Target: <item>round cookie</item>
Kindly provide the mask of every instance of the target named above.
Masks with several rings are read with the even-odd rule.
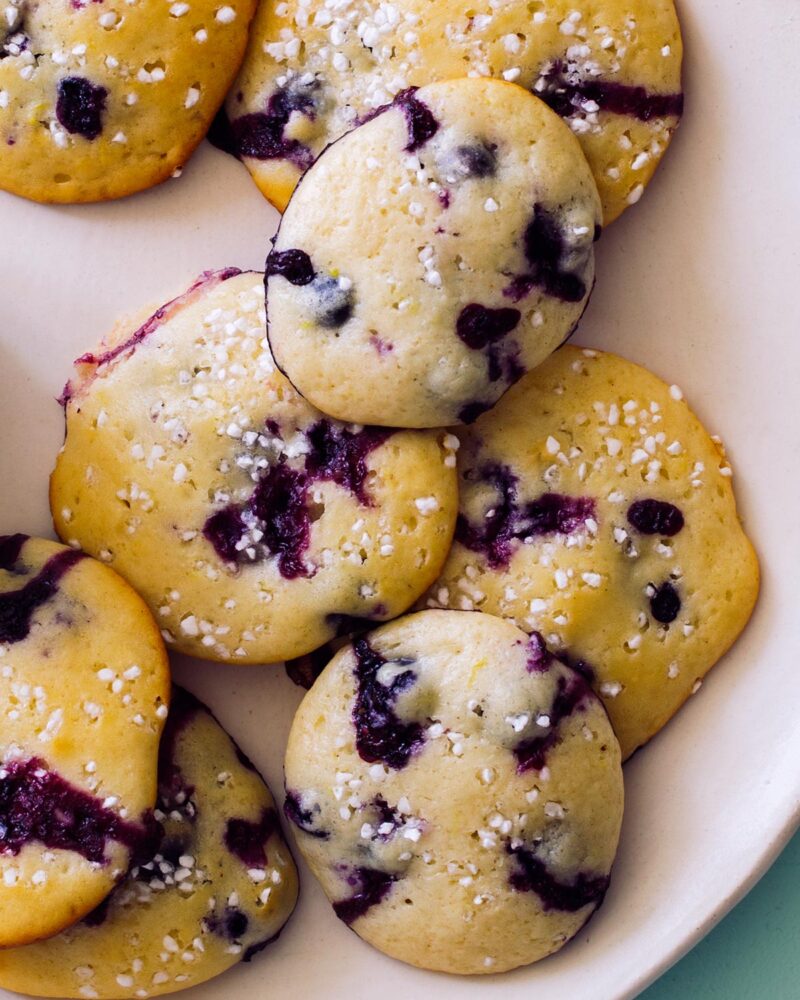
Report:
[[[391,4],[360,0],[332,5],[321,0],[284,0],[259,6],[243,68],[226,104],[232,148],[243,160],[266,197],[283,210],[299,177],[327,145],[406,88],[466,75],[502,77],[538,94],[563,116],[577,136],[598,182],[606,225],[641,197],[671,139],[682,112],[681,74],[682,48],[679,24],[672,0],[597,0],[590,4],[561,0],[499,0],[478,11],[449,1],[396,0]]]
[[[40,202],[89,202],[120,197],[150,187],[166,179],[184,164],[207,131],[242,60],[256,0],[127,0],[119,5],[80,0],[12,0],[4,10],[4,22],[0,32],[0,188]]]
[[[286,813],[296,826],[298,844],[339,917],[368,942],[393,957],[423,968],[462,974],[499,972],[536,961],[557,950],[578,931],[603,901],[621,829],[623,790],[619,748],[604,710],[583,677],[548,654],[542,641],[490,615],[427,611],[398,620],[354,641],[336,655],[301,703],[290,734],[286,758]]]
[[[77,379],[65,389],[67,437],[51,480],[51,505],[58,534],[113,565],[143,596],[157,616],[169,645],[194,656],[245,663],[275,662],[309,652],[337,633],[350,616],[384,620],[400,614],[428,588],[442,567],[451,542],[458,503],[453,435],[347,426],[328,419],[305,402],[274,367],[265,337],[262,276],[230,270],[205,274],[183,295],[165,306],[135,332],[122,326],[101,352],[79,358]]]
[[[599,234],[600,208],[595,184],[575,137],[546,105],[519,87],[496,80],[459,79],[403,93],[394,104],[332,145],[307,173],[285,213],[267,263],[268,336],[277,363],[308,401],[339,419],[390,426],[429,427],[470,421],[494,403],[524,372],[536,366],[572,332],[584,309],[594,281],[594,242]]]
[[[213,978],[239,962],[249,961],[277,937],[294,908],[298,891],[297,872],[281,833],[273,798],[263,780],[208,710],[188,693],[176,688],[164,736],[159,765],[159,798],[155,816],[161,825],[158,839],[146,860],[140,858],[123,883],[85,920],[49,940],[18,949],[0,950],[0,987],[38,996],[75,998],[81,1000],[148,997],[177,992]]]
[[[155,801],[158,745],[169,700],[169,674],[166,654],[157,628],[143,602],[117,574],[81,553],[52,542],[17,534],[0,537],[0,856],[0,947],[24,944],[57,933],[95,908],[125,873],[131,859],[147,844],[151,831],[148,814]]]
[[[428,605],[479,610],[509,618],[526,631],[541,631],[548,645],[580,667],[603,699],[626,757],[656,733],[699,685],[700,680],[735,640],[748,620],[758,592],[758,562],[737,515],[729,465],[719,439],[711,438],[685,403],[680,391],[637,365],[610,354],[565,346],[514,388],[494,411],[460,434],[459,471],[461,494],[456,540],[442,576],[430,592]]]

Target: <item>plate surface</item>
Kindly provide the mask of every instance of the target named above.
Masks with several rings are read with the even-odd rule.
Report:
[[[194,1000],[243,1000],[255,996],[338,996],[364,1000],[435,996],[440,1000],[480,997],[616,1000],[633,996],[704,934],[749,888],[785,843],[800,817],[800,624],[796,591],[800,561],[800,441],[797,390],[800,362],[797,298],[800,269],[796,235],[800,213],[796,163],[800,148],[800,80],[796,60],[800,15],[798,0],[684,0],[680,5],[687,47],[685,121],[647,197],[602,236],[597,290],[578,337],[580,343],[619,352],[677,383],[711,431],[722,434],[731,454],[740,509],[762,559],[763,591],[753,622],[743,638],[671,725],[627,765],[627,810],[618,863],[606,904],[575,942],[553,959],[506,976],[464,981],[409,969],[372,951],[336,920],[307,872],[298,909],[283,935],[260,960],[192,992]],[[228,265],[261,267],[277,219],[240,165],[205,143],[182,176],[145,195],[103,206],[43,207],[0,193],[0,269],[4,288],[0,329],[0,530],[51,534],[46,481],[64,432],[56,399],[77,355],[92,347],[120,315],[163,302],[203,269]],[[211,704],[278,791],[286,734],[301,693],[278,668],[220,667],[183,660],[176,662],[176,676]]]

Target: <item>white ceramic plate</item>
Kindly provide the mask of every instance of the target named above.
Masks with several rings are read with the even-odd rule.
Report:
[[[627,810],[618,862],[606,904],[576,941],[555,958],[509,975],[466,981],[417,971],[380,956],[339,923],[306,871],[299,907],[283,935],[261,959],[193,992],[195,1000],[322,996],[366,1000],[435,996],[441,1000],[530,997],[611,1000],[632,997],[703,935],[750,887],[785,843],[800,818],[800,612],[800,438],[797,397],[800,357],[797,158],[800,153],[800,79],[795,52],[800,38],[799,0],[682,0],[681,11],[687,46],[687,117],[659,175],[640,205],[605,233],[599,247],[599,284],[578,338],[581,343],[617,351],[679,384],[710,430],[723,434],[733,460],[740,509],[761,556],[765,583],[755,618],[743,638],[669,727],[627,765]],[[92,347],[120,314],[164,301],[203,269],[228,265],[261,267],[277,219],[238,163],[205,144],[180,178],[146,194],[104,206],[42,207],[0,194],[0,273],[3,283],[0,340],[0,530],[51,534],[46,481],[64,432],[56,400],[75,356]],[[282,757],[290,720],[301,694],[278,668],[239,668],[176,662],[176,676],[208,701],[279,791]]]

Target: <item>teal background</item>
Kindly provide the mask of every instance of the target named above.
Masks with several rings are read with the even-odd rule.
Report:
[[[800,832],[798,832],[777,861],[750,893],[706,938],[650,988],[641,993],[638,1000],[742,1000],[800,1000]]]

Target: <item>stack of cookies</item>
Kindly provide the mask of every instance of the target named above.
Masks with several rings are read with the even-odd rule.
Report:
[[[595,286],[595,250],[603,228],[641,197],[682,114],[680,33],[672,2],[587,4],[494,0],[470,14],[422,0],[262,0],[245,54],[246,7],[168,8],[172,47],[138,45],[155,14],[145,2],[111,22],[102,8],[16,14],[0,65],[0,185],[39,200],[96,200],[152,185],[179,166],[207,128],[243,55],[245,61],[214,129],[283,214],[262,272],[207,271],[141,325],[121,322],[100,346],[80,357],[63,393],[67,435],[49,485],[55,529],[67,547],[14,535],[0,539],[0,682],[7,728],[0,747],[0,986],[47,997],[149,997],[191,986],[251,958],[281,930],[297,899],[297,878],[268,788],[210,713],[187,692],[171,687],[165,648],[225,665],[282,663],[309,687],[288,738],[285,810],[301,852],[343,922],[381,951],[423,968],[463,974],[497,973],[547,957],[575,935],[604,900],[624,812],[621,763],[668,722],[744,628],[758,593],[758,562],[738,520],[725,448],[695,418],[678,387],[615,355],[568,345]],[[98,24],[109,36],[102,59],[89,43]],[[197,69],[193,45],[216,55]],[[47,53],[31,64],[29,38]],[[193,73],[180,114],[172,106]]]
[[[202,982],[254,955],[277,935],[293,910],[297,895],[296,869],[282,837],[272,796],[258,773],[208,710],[186,691],[171,687],[168,661],[160,633],[144,602],[114,571],[72,548],[18,534],[0,539],[0,673],[4,705],[3,761],[0,773],[0,980],[4,987],[38,995],[87,998],[157,996]]]

